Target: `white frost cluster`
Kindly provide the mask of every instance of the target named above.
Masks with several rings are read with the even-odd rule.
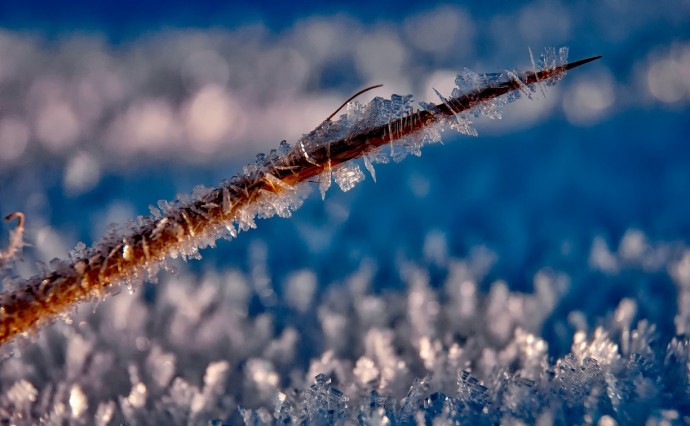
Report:
[[[492,256],[476,254],[466,259],[447,259],[441,278],[419,263],[402,267],[402,287],[373,292],[375,273],[368,262],[340,283],[319,287],[320,276],[309,270],[297,271],[276,288],[261,275],[229,271],[168,278],[146,291],[118,296],[107,303],[81,309],[67,322],[58,322],[13,357],[0,363],[0,416],[14,424],[185,424],[325,424],[356,422],[363,424],[438,423],[506,424],[616,422],[623,424],[646,420],[648,424],[671,424],[684,421],[690,383],[690,342],[684,337],[689,249],[683,246],[651,245],[633,231],[621,241],[620,258],[630,259],[619,271],[641,270],[643,274],[666,273],[680,293],[676,337],[660,341],[656,327],[639,314],[649,309],[644,300],[623,298],[611,316],[583,321],[581,313],[562,311],[574,288],[573,277],[546,267],[535,274],[531,293],[512,292],[504,282],[488,280]],[[554,329],[572,342],[569,354],[550,347],[541,333],[550,319],[558,321]],[[259,314],[249,308],[256,291],[275,291],[282,298]],[[653,253],[666,247],[656,270],[642,268],[635,253]]]

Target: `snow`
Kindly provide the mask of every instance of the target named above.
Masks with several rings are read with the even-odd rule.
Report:
[[[235,270],[221,275],[209,273],[196,283],[192,274],[165,278],[156,286],[156,309],[150,310],[145,292],[119,296],[111,303],[80,310],[72,315],[73,321],[46,330],[36,344],[27,346],[0,366],[0,376],[7,385],[0,403],[1,414],[15,420],[41,409],[46,397],[54,402],[51,420],[75,421],[86,415],[106,424],[108,419],[149,422],[173,416],[187,420],[242,418],[248,422],[308,419],[311,424],[329,424],[336,421],[363,419],[366,423],[415,421],[420,418],[444,423],[455,419],[496,422],[533,422],[546,413],[554,419],[629,418],[680,415],[676,405],[685,398],[690,344],[679,336],[662,345],[662,357],[656,355],[658,332],[647,320],[639,320],[640,303],[628,298],[621,300],[609,319],[601,325],[574,332],[570,352],[554,359],[549,356],[549,343],[538,335],[551,311],[561,304],[567,292],[568,276],[546,269],[535,274],[533,293],[512,292],[506,283],[494,281],[486,293],[475,282],[485,283],[487,253],[464,259],[448,258],[444,283],[428,272],[446,267],[435,263],[426,267],[409,264],[402,269],[403,291],[374,294],[369,284],[373,276],[366,266],[346,279],[349,291],[323,293],[315,287],[320,278],[315,271],[300,270],[291,275],[275,306],[294,307],[292,325],[279,332],[276,314],[248,316],[253,296],[265,291],[267,283],[249,290],[248,282],[271,279],[261,272],[263,254],[256,252],[254,271],[246,275]],[[678,248],[680,255],[668,254],[663,269],[670,275],[683,277],[686,248]],[[44,365],[52,365],[58,388],[44,388],[36,373]],[[621,239],[624,268],[641,268],[630,258],[633,236]],[[299,347],[309,341],[321,342],[312,359]],[[663,246],[640,235],[649,251]],[[317,311],[319,320],[309,328],[299,325],[311,321]],[[663,379],[668,393],[656,390]],[[55,350],[64,351],[65,357],[53,358]],[[18,371],[14,361],[28,362]],[[447,298],[436,290],[443,283]],[[654,409],[665,406],[664,415]],[[118,350],[103,350],[113,344]]]
[[[10,261],[2,289],[15,288],[36,271],[34,259],[78,258],[90,252],[76,241],[93,241],[111,220],[124,224],[105,233],[104,243],[128,260],[136,250],[136,242],[121,236],[151,224],[144,218],[125,224],[152,200],[189,192],[193,183],[212,185],[258,151],[266,151],[242,175],[253,180],[260,175],[282,194],[260,191],[252,208],[237,206],[235,197],[248,187],[227,180],[213,201],[207,186],[152,210],[154,229],[140,244],[151,249],[157,236],[166,235],[180,243],[173,253],[179,258],[204,256],[203,262],[149,264],[128,276],[124,284],[137,291],[81,306],[10,349],[15,356],[0,362],[0,417],[16,424],[205,424],[331,422],[370,424],[553,424],[687,424],[690,309],[690,255],[687,232],[687,72],[687,7],[634,2],[624,9],[609,1],[588,9],[586,18],[577,7],[528,4],[496,16],[446,5],[421,12],[422,20],[373,24],[345,16],[312,18],[277,33],[268,26],[232,31],[163,32],[116,47],[76,33],[71,40],[46,40],[8,30],[0,34],[3,116],[0,122],[2,215],[19,209],[28,215],[23,258]],[[373,107],[361,97],[332,122],[321,122],[355,88],[383,81],[385,92],[418,93],[431,71],[449,75],[466,64],[478,71],[494,71],[512,63],[530,66],[525,46],[566,40],[577,55],[604,54],[604,60],[566,78],[558,89],[547,91],[549,112],[529,121],[523,116],[500,128],[510,137],[485,137],[475,143],[444,132],[446,146],[425,150],[425,158],[374,169],[374,165],[399,160],[440,139],[444,126],[429,128],[391,146],[387,144],[345,167],[335,164],[313,179],[320,184],[326,202],[306,198],[310,185],[282,187],[274,160],[302,147],[309,154],[322,143],[332,143],[417,108],[409,97],[378,98]],[[500,118],[507,96],[452,118],[448,125],[468,134],[486,118]],[[207,220],[213,204],[232,218],[187,240],[181,237],[195,220]],[[462,71],[457,94],[489,79],[518,77],[516,70],[491,75]],[[426,32],[412,41],[411,25],[445,16],[435,48]],[[364,46],[371,35],[390,53],[387,67],[373,62]],[[446,31],[458,16],[483,31],[479,41],[470,30]],[[562,64],[565,52],[553,49],[534,68]],[[539,104],[540,86],[514,92]],[[363,165],[378,184],[359,185]],[[160,274],[159,284],[143,284],[161,268],[177,272]],[[352,190],[325,194],[333,180]],[[45,272],[69,270],[64,262],[56,261]],[[11,224],[3,228],[0,246],[5,247]],[[202,107],[219,107],[206,117]],[[505,106],[507,115],[523,104]],[[292,216],[289,221],[257,219]],[[568,23],[553,33],[554,22]]]

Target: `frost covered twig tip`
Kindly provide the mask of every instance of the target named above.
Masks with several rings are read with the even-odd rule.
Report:
[[[162,201],[152,215],[128,224],[120,233],[112,233],[89,248],[80,248],[66,260],[51,264],[52,270],[24,281],[0,294],[0,346],[18,335],[25,335],[84,301],[103,298],[123,285],[133,288],[156,275],[168,258],[199,258],[199,249],[214,245],[218,238],[235,238],[238,232],[257,227],[254,218],[288,217],[303,201],[309,182],[318,181],[323,196],[333,180],[346,192],[364,179],[364,174],[353,160],[363,158],[364,165],[374,178],[375,174],[372,163],[399,161],[409,154],[420,155],[423,145],[440,141],[439,126],[447,125],[465,134],[474,134],[469,117],[483,115],[492,118],[500,118],[500,106],[518,97],[521,91],[541,83],[554,84],[568,71],[599,58],[595,57],[569,63],[564,60],[568,50],[563,48],[557,52],[553,48],[544,52],[541,70],[495,74],[478,74],[466,71],[456,79],[457,87],[448,98],[442,96],[440,104],[421,104],[421,109],[415,108],[411,96],[394,95],[389,99],[375,98],[365,106],[354,102],[338,120],[331,120],[341,107],[310,133],[299,139],[293,148],[286,141],[267,155],[260,154],[255,164],[246,166],[242,172],[216,188],[199,187],[187,198],[170,203]],[[19,223],[7,250],[0,253],[0,263],[15,254],[22,245],[24,214],[14,213],[6,219],[19,218]],[[357,93],[348,101],[366,91],[379,86],[372,86]]]

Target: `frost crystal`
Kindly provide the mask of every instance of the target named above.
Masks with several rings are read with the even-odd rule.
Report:
[[[479,380],[473,376],[467,371],[459,371],[457,380],[458,388],[457,392],[458,398],[469,410],[478,413],[482,412],[489,403],[489,391],[487,387],[480,384]]]
[[[350,162],[337,166],[333,172],[335,182],[337,183],[343,192],[346,192],[353,188],[356,184],[364,180],[364,175],[357,164]]]
[[[365,154],[363,157],[363,161],[367,170],[370,174],[372,178],[373,181],[376,182],[376,178],[375,169],[368,155]]]
[[[319,374],[314,379],[315,383],[309,388],[309,394],[307,397],[307,411],[310,423],[316,425],[327,425],[334,424],[336,420],[341,418],[345,412],[349,398],[343,394],[340,390],[331,386],[331,379],[324,374]]]
[[[542,69],[548,69],[563,65],[567,63],[568,55],[569,51],[568,47],[561,47],[557,50],[553,47],[546,47],[540,56],[539,67]],[[555,85],[566,74],[562,73],[549,79],[546,83],[549,87]]]
[[[551,360],[547,340],[539,333],[562,305],[571,282],[565,273],[545,268],[535,273],[533,293],[518,293],[501,281],[484,288],[494,257],[480,248],[466,259],[448,259],[430,268],[447,270],[442,279],[420,266],[403,266],[402,282],[396,290],[373,291],[374,267],[365,265],[322,295],[316,271],[296,270],[275,293],[264,266],[266,253],[255,249],[252,272],[209,273],[168,278],[156,286],[155,307],[143,292],[117,297],[94,312],[76,312],[73,322],[48,329],[45,340],[0,363],[0,417],[16,424],[56,423],[63,424],[125,422],[141,424],[175,423],[324,424],[533,424],[544,420],[559,424],[660,422],[681,423],[690,392],[690,341],[681,335],[669,339],[650,321],[638,318],[649,306],[640,298],[626,297],[590,330],[587,321],[573,328],[562,353]],[[679,291],[685,289],[687,247],[680,246],[667,254],[660,270]],[[645,272],[643,257],[632,256],[630,235],[625,249],[613,254],[621,267]],[[654,253],[662,247],[638,237],[647,253]],[[561,320],[577,323],[576,314],[562,313]],[[264,312],[250,313],[252,304],[262,303]],[[311,350],[312,341],[325,349]],[[51,370],[50,378],[37,372]]]

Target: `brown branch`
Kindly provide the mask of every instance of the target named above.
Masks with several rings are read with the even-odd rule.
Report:
[[[52,272],[34,277],[0,294],[0,345],[10,341],[18,335],[26,335],[37,327],[68,311],[77,304],[109,294],[120,283],[136,285],[156,274],[158,268],[167,257],[186,256],[193,254],[201,247],[209,245],[225,232],[235,233],[234,222],[242,223],[242,216],[254,217],[253,208],[275,202],[281,194],[294,191],[297,185],[306,182],[338,165],[372,152],[383,145],[406,138],[424,129],[507,93],[560,76],[569,70],[599,58],[594,57],[545,70],[525,72],[500,81],[493,81],[469,93],[453,98],[427,109],[416,111],[378,126],[367,128],[328,143],[301,143],[282,155],[272,155],[256,168],[232,179],[218,188],[205,191],[190,202],[177,202],[164,209],[161,215],[150,216],[133,225],[124,235],[108,237],[74,258],[57,265]],[[327,120],[310,135],[318,136],[334,124]],[[20,226],[24,223],[20,216]]]

